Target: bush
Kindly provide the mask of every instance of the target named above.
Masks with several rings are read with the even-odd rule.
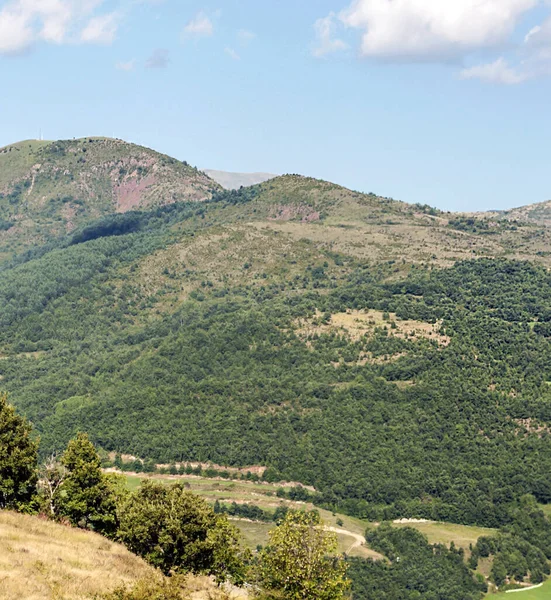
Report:
[[[204,500],[186,490],[183,484],[168,486],[152,482],[145,482],[142,487],[131,495],[119,510],[120,523],[119,538],[131,551],[139,555],[166,574],[191,572],[196,574],[213,575],[220,581],[230,579],[239,583],[243,578],[244,568],[238,543],[239,533],[228,521],[224,515],[217,514]]]
[[[183,576],[177,576],[169,578],[158,576],[141,580],[132,587],[121,587],[108,594],[97,597],[95,600],[189,600],[193,592],[202,590],[207,586],[197,582],[193,582]],[[209,590],[209,600],[229,600],[230,598],[222,589]]]

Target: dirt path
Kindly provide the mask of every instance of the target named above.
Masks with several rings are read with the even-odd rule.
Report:
[[[366,540],[362,535],[352,532],[348,530],[331,527],[326,527],[325,530],[333,532],[339,534],[345,535],[353,538],[354,540],[353,544],[347,549],[345,553],[348,554],[354,549],[366,544]]]
[[[506,591],[507,594],[512,593],[516,593],[528,591],[536,589],[543,587],[543,583],[540,583],[540,584],[520,589],[510,590]]]

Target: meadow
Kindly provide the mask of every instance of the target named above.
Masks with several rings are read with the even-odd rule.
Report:
[[[277,496],[278,484],[259,483],[244,481],[236,481],[190,476],[155,475],[151,476],[126,474],[127,487],[132,491],[137,489],[145,478],[168,484],[179,481],[184,483],[191,491],[212,503],[217,502],[228,505],[232,503],[255,505],[269,512],[275,511],[278,507],[285,506],[294,509],[318,510],[325,525],[336,532],[339,546],[339,551],[353,557],[383,559],[382,555],[363,544],[358,545],[358,536],[364,537],[366,531],[379,524],[322,509],[310,503],[292,501]],[[468,555],[470,544],[475,545],[480,536],[490,536],[496,533],[494,529],[439,522],[394,523],[397,528],[411,527],[423,533],[431,544],[441,543],[449,547],[452,542],[458,547],[464,549]],[[268,534],[274,523],[255,521],[229,517],[242,533],[244,544],[252,550],[265,545],[268,541]]]

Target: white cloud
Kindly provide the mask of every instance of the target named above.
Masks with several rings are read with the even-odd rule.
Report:
[[[523,73],[510,66],[505,59],[502,57],[491,63],[479,65],[465,69],[461,73],[462,79],[479,79],[486,82],[510,85],[522,83],[531,77],[528,73]]]
[[[184,35],[187,37],[208,37],[213,35],[214,29],[213,23],[209,17],[204,11],[200,11],[195,17],[188,22],[184,28]]]
[[[230,47],[226,47],[224,51],[229,56],[234,60],[240,60],[241,57],[240,56],[234,49]]]
[[[80,40],[85,43],[109,44],[113,42],[116,36],[118,25],[118,17],[116,13],[111,13],[91,18],[80,34]]]
[[[318,57],[322,57],[332,53],[346,49],[348,46],[344,41],[335,37],[336,28],[337,26],[335,13],[331,12],[327,17],[318,19],[314,25],[314,27],[316,34],[316,45],[313,51],[314,56]]]
[[[255,39],[256,39],[257,35],[253,32],[243,29],[242,29],[238,31],[237,36],[239,41],[241,45],[245,46],[247,45]]]
[[[131,59],[133,60],[125,61],[121,61],[116,63],[115,68],[118,70],[129,72],[134,70],[135,68],[136,63],[135,59]]]
[[[551,74],[551,0],[353,0],[349,6],[338,14],[332,13],[315,23],[317,44],[313,55],[322,56],[344,49],[347,44],[343,41],[344,29],[361,31],[360,56],[386,62],[426,62],[462,65],[468,63],[476,65],[460,70],[461,78],[508,84],[518,84],[538,76]],[[522,27],[528,13],[542,19],[542,23],[531,29],[522,40]],[[487,61],[477,65],[476,59],[485,56]]]
[[[108,43],[114,39],[116,32],[116,21],[114,13],[108,14],[97,13],[106,0],[7,0],[0,9],[0,54],[20,53],[26,51],[34,44],[41,41],[58,44],[83,42],[84,43]]]
[[[550,17],[541,24],[535,27],[526,35],[525,42],[528,45],[534,47],[539,47],[543,46],[548,47],[551,45],[551,17]]]
[[[363,56],[403,60],[446,60],[461,59],[467,52],[484,48],[498,47],[508,42],[522,16],[538,5],[540,0],[355,0],[350,7],[339,16],[346,26],[363,30],[361,52]]]
[[[4,9],[0,14],[0,54],[16,54],[22,52],[28,48],[32,42],[34,37],[34,32],[28,21],[23,15]]]

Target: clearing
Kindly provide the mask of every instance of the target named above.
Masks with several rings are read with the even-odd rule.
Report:
[[[372,337],[377,329],[387,328],[389,335],[404,339],[426,339],[436,341],[441,348],[450,344],[450,338],[440,332],[441,322],[432,324],[426,322],[411,320],[401,320],[393,313],[386,314],[380,311],[371,309],[372,310],[348,310],[344,312],[332,314],[328,320],[324,322],[322,313],[318,310],[312,319],[298,319],[297,324],[298,328],[297,333],[306,338],[316,335],[335,333],[342,333],[355,342],[363,337]]]

